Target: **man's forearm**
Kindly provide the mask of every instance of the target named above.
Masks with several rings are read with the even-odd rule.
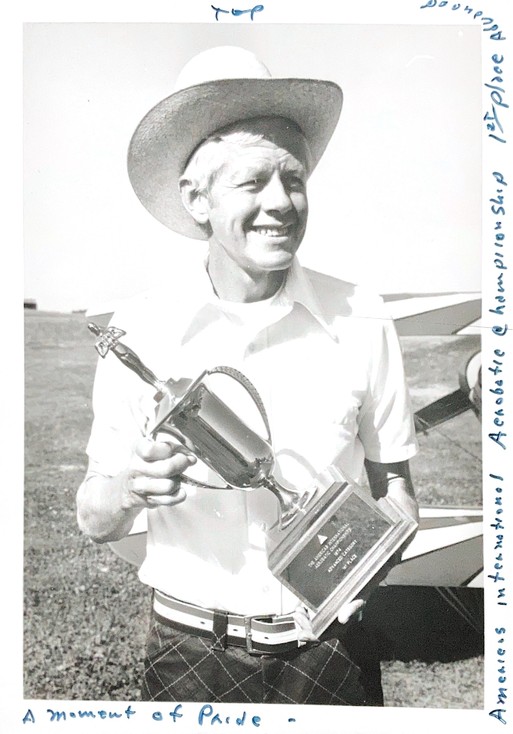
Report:
[[[126,536],[130,530],[135,518],[140,513],[141,507],[127,507],[124,501],[125,494],[124,485],[125,477],[123,473],[114,477],[107,477],[90,470],[77,493],[77,519],[80,530],[97,542],[105,542],[118,540]]]
[[[170,507],[185,501],[186,492],[182,485],[181,474],[197,460],[190,452],[184,453],[183,447],[166,441],[155,441],[143,436],[135,446],[131,457],[125,470],[112,478],[101,473],[100,466],[91,461],[86,478],[78,490],[77,499],[77,517],[79,526],[83,532],[98,542],[118,540],[126,536],[131,528],[135,518],[143,508],[154,508],[160,506]]]

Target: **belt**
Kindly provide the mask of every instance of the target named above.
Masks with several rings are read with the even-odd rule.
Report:
[[[211,640],[213,649],[222,650],[228,645],[245,647],[250,654],[274,654],[298,649],[299,645],[296,626],[292,615],[266,616],[243,616],[219,610],[203,608],[171,597],[154,589],[153,605],[155,614],[158,620],[176,629]]]

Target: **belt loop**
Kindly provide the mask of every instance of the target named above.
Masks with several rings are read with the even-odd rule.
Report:
[[[256,654],[256,651],[254,650],[252,636],[252,617],[245,617],[244,620],[245,629],[246,645],[246,649],[249,654]]]
[[[221,651],[226,649],[227,645],[227,637],[228,613],[220,610],[213,610],[213,628],[212,633],[213,637],[211,646],[213,650],[217,650]]]

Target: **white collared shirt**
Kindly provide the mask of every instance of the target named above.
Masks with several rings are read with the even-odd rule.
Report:
[[[357,481],[361,476],[364,458],[383,463],[407,460],[416,453],[416,442],[398,340],[393,323],[386,313],[381,299],[354,285],[302,268],[295,260],[282,289],[270,300],[247,304],[222,302],[215,296],[201,254],[196,268],[175,272],[168,289],[145,293],[122,304],[111,323],[127,332],[122,341],[132,348],[159,378],[197,377],[205,369],[225,365],[242,371],[256,387],[268,414],[276,460],[274,475],[282,483],[302,489],[310,486],[316,474],[333,464]],[[296,607],[297,599],[275,579],[267,568],[266,531],[278,518],[278,502],[268,489],[242,490],[188,488],[185,502],[169,508],[148,510],[148,547],[139,576],[144,583],[188,602],[245,614],[287,613]],[[99,363],[94,390],[94,421],[87,453],[105,475],[114,476],[127,466],[134,442],[145,432],[155,413],[154,390],[110,355]],[[265,429],[254,402],[239,384],[220,374],[209,377],[211,388],[255,430],[265,436]],[[211,484],[223,484],[213,472],[199,462],[188,473]],[[184,278],[191,288],[178,298],[173,294],[173,278]]]

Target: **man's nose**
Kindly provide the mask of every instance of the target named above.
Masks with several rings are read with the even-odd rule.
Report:
[[[266,185],[261,192],[261,203],[263,208],[267,211],[272,211],[285,212],[291,209],[293,205],[289,194],[279,174],[275,173],[268,181]]]

